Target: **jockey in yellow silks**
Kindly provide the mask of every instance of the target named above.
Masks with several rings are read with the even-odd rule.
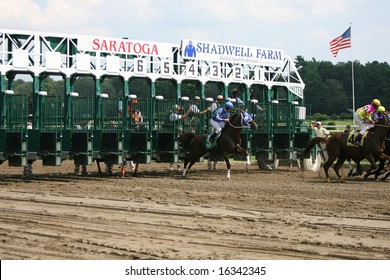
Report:
[[[361,140],[363,135],[369,128],[373,127],[373,120],[371,119],[371,115],[375,112],[381,107],[384,109],[379,100],[378,99],[374,99],[371,104],[368,104],[356,110],[354,114],[354,119],[356,123],[360,127],[360,131],[355,140],[355,144],[361,146]]]

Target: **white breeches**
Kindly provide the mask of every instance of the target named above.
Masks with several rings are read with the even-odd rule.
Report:
[[[210,121],[211,125],[216,133],[219,134],[220,134],[222,129],[225,125],[227,123],[223,122],[225,121],[217,122],[211,119]]]
[[[363,135],[367,130],[368,129],[374,127],[374,125],[370,124],[366,124],[363,120],[358,117],[356,113],[354,115],[354,119],[356,124],[359,125],[360,129],[361,129],[359,133],[359,134]]]

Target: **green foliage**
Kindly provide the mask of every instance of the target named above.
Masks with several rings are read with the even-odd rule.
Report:
[[[352,118],[352,116],[353,118],[352,113],[342,113],[339,115],[339,119],[344,120],[348,120]]]
[[[324,121],[329,119],[329,116],[325,114],[316,113],[312,115],[312,119],[318,121]]]
[[[295,62],[297,69],[306,85],[305,88],[305,103],[311,107],[311,112],[315,112],[330,115],[334,114],[346,116],[342,118],[351,118],[353,114],[347,112],[352,110],[353,99],[352,88],[352,62],[332,64],[330,61],[317,61],[314,59],[310,61],[306,61],[302,56],[297,56]],[[353,61],[354,73],[354,83],[355,109],[371,102],[372,99],[376,98],[380,99],[383,105],[390,108],[390,104],[386,104],[390,98],[390,67],[387,62],[379,63],[378,61],[370,62],[363,65],[358,61]]]

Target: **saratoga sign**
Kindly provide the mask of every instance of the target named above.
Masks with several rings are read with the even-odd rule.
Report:
[[[181,49],[183,58],[190,59],[205,60],[225,62],[233,63],[252,64],[278,67],[283,65],[284,57],[284,51],[282,50],[270,49],[227,44],[221,43],[204,42],[185,39],[181,41]]]
[[[151,56],[170,57],[172,56],[172,49],[173,45],[163,43],[122,39],[108,38],[82,36],[78,38],[78,49],[85,51],[101,52],[126,54]]]

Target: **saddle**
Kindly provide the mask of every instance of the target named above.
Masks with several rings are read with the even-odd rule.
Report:
[[[358,134],[358,132],[350,131],[348,135],[346,143],[347,141],[347,146],[354,147],[359,147],[359,146],[355,144],[355,140]],[[362,139],[361,140],[361,144],[363,147],[367,134],[367,130],[363,135]]]

